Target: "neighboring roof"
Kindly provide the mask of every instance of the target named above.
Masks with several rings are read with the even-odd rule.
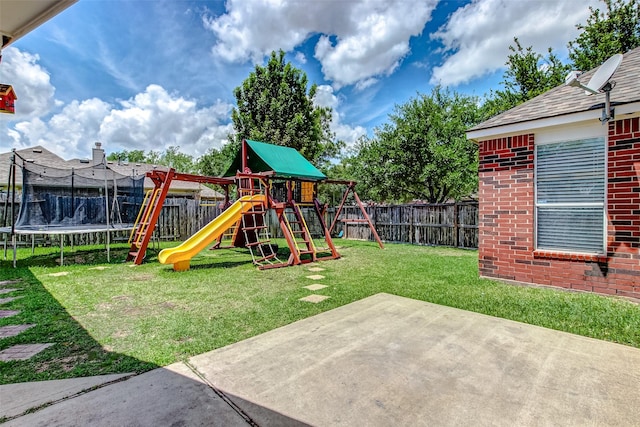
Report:
[[[84,159],[73,159],[67,161],[41,146],[37,146],[15,151],[17,154],[26,160],[35,164],[60,169],[69,169],[73,168],[77,169],[89,167],[94,163],[90,160]],[[170,193],[199,193],[201,198],[214,199],[223,199],[224,195],[196,182],[178,181],[172,181],[170,188]],[[119,174],[127,176],[133,176],[140,175],[153,170],[161,170],[166,171],[169,167],[142,163],[130,163],[124,162],[122,163],[107,161],[108,167]],[[0,185],[5,185],[8,181],[12,152],[0,153]],[[149,189],[154,188],[154,182],[149,178],[145,177],[144,185],[145,189]],[[22,174],[19,169],[16,174],[16,186],[22,187]]]
[[[475,126],[466,132],[472,134],[477,131],[542,119],[567,115],[593,110],[599,111],[604,107],[605,94],[597,95],[586,95],[584,90],[580,88],[569,86],[563,84],[513,108]],[[611,79],[617,83],[610,93],[611,105],[616,106],[640,102],[640,47],[625,53],[622,62]],[[586,85],[597,69],[596,68],[581,75],[579,81]]]
[[[0,48],[4,47],[16,40],[50,19],[77,1],[78,0],[2,0],[0,18],[0,35],[2,35],[2,42]]]
[[[245,140],[247,145],[248,166],[254,173],[274,171],[276,177],[285,178],[294,178],[314,180],[324,180],[328,178],[314,166],[297,151],[293,148],[249,140]],[[242,169],[242,150],[240,149],[233,162],[227,171],[223,176],[233,176],[238,171]]]
[[[36,164],[49,166],[57,168],[66,168],[66,161],[48,150],[41,146],[26,148],[27,149],[16,150],[16,153],[27,161],[32,161]],[[0,183],[5,184],[8,182],[11,160],[13,152],[6,152],[4,153],[0,153]],[[16,185],[22,187],[22,173],[19,171],[16,172]]]
[[[114,171],[124,175],[134,175],[145,174],[153,170],[166,171],[170,169],[166,166],[149,164],[145,163],[139,163],[108,161],[107,164]],[[212,199],[224,199],[224,195],[199,183],[186,181],[172,180],[170,187],[170,192],[198,192],[201,198]],[[144,188],[154,188],[154,182],[149,178],[145,177]]]

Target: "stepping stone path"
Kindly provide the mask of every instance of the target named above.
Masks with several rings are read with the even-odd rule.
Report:
[[[47,343],[43,344],[27,344],[15,345],[4,350],[0,352],[0,361],[4,361],[27,360],[37,354],[49,347],[55,344],[53,343]]]
[[[43,343],[39,344],[21,344],[10,347],[0,351],[0,361],[6,361],[27,360],[37,354],[55,344],[53,343]],[[30,328],[36,326],[35,324],[24,324],[20,325],[9,325],[0,327],[0,339],[13,337]],[[5,294],[21,290],[16,288],[4,288],[4,286],[18,284],[17,280],[0,281],[0,294]],[[20,310],[0,310],[0,318],[7,318],[19,314]],[[24,296],[11,296],[13,297],[0,298],[0,305],[5,304],[23,297]],[[62,275],[58,273],[52,275]]]
[[[314,294],[313,294],[306,297],[300,299],[300,301],[302,301],[314,303],[318,303],[324,300],[329,298],[329,296],[320,295]]]
[[[0,310],[0,318],[5,318],[14,316],[20,313],[20,311],[18,310]]]
[[[331,297],[328,296],[315,294],[311,294],[311,295],[298,299],[302,301],[314,303],[318,303],[327,299]],[[329,287],[319,283],[314,284],[303,287],[312,291],[315,291]],[[315,275],[305,276],[309,279],[315,281],[321,280],[326,277],[315,273]],[[323,271],[326,269],[319,267],[312,267],[307,270],[313,272],[318,272]]]
[[[11,325],[0,327],[0,339],[15,336],[24,331],[36,325],[34,324],[25,324],[21,325]]]
[[[326,285],[318,284],[314,284],[306,286],[304,288],[314,291],[326,288],[327,287]]]
[[[14,296],[16,297],[12,297],[0,298],[0,305],[10,302],[14,300],[16,300],[23,297],[24,296]]]

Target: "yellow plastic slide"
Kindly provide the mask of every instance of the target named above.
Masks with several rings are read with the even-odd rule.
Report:
[[[189,269],[191,259],[221,236],[227,230],[240,220],[243,212],[251,210],[254,206],[266,203],[266,196],[262,195],[254,195],[252,196],[245,196],[236,201],[226,210],[204,227],[177,247],[164,249],[159,253],[158,258],[159,262],[163,264],[173,264],[174,271],[183,271]]]

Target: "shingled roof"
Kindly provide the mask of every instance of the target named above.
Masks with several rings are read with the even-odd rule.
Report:
[[[604,105],[604,95],[598,95],[586,96],[584,90],[576,87],[567,86],[563,84],[505,112],[491,118],[475,126],[467,131],[469,133],[498,127],[548,118],[563,116],[593,110],[601,110]],[[622,62],[611,79],[617,83],[610,93],[611,103],[613,107],[640,101],[640,46],[624,54]],[[597,67],[581,75],[579,81],[586,85],[597,69]]]

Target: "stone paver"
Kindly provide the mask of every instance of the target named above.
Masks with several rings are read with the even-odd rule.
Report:
[[[16,315],[21,312],[18,310],[0,310],[0,319],[3,318],[11,317]]]
[[[313,285],[304,286],[304,288],[314,291],[322,289],[329,287],[328,286],[320,284],[311,284]]]
[[[324,271],[325,269],[321,267],[312,267],[307,269],[309,270],[307,271],[313,272],[317,272]]]
[[[12,297],[0,298],[0,305],[3,304],[16,300],[23,297],[24,296],[14,296],[16,297]]]
[[[5,294],[20,290],[21,289],[11,288],[7,288],[3,289],[0,289],[0,295],[3,294]]]
[[[325,278],[325,276],[319,275],[310,275],[312,276],[307,276],[305,277],[311,280],[320,280]]]
[[[327,296],[314,294],[303,298],[298,299],[302,301],[314,303],[318,303],[327,299],[331,297]]]
[[[109,268],[111,267],[103,266],[97,266],[95,267],[89,268],[89,270],[104,270]]]
[[[11,325],[0,327],[0,339],[15,336],[28,329],[36,325],[34,324],[24,324],[20,325]]]
[[[2,280],[4,281],[0,281],[0,286],[12,285],[15,284],[20,283],[20,280]]]
[[[53,343],[47,343],[43,344],[26,344],[16,345],[8,348],[0,352],[0,361],[6,361],[27,360],[37,354],[49,347],[55,344]]]
[[[71,273],[64,271],[61,272],[53,273],[48,274],[50,275],[48,276],[54,277],[65,276]]]

